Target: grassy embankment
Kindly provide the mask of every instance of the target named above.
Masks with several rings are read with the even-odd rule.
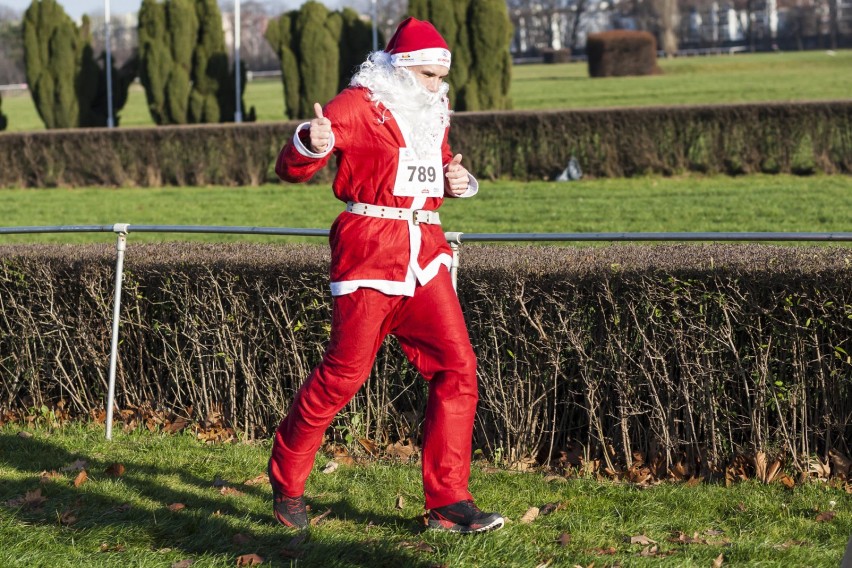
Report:
[[[527,232],[694,232],[763,231],[842,232],[852,230],[852,176],[817,176],[809,177],[756,175],[744,177],[708,177],[603,179],[561,183],[482,182],[479,194],[470,200],[447,200],[442,208],[444,230],[470,233]],[[257,226],[312,228],[327,228],[342,208],[327,186],[275,184],[241,188],[209,187],[133,189],[80,188],[76,189],[5,189],[0,192],[0,226],[107,225],[123,221],[131,224]],[[166,233],[131,233],[129,243],[171,240],[278,242],[286,240],[323,243],[323,238],[269,237]],[[112,242],[112,235],[87,233],[63,234],[4,236],[2,242]]]
[[[314,517],[328,513],[304,543],[271,521],[269,487],[263,479],[269,444],[248,443],[205,445],[186,434],[164,435],[143,431],[117,432],[112,442],[105,442],[100,426],[50,428],[43,424],[28,438],[19,436],[19,427],[0,427],[0,563],[4,566],[134,566],[167,567],[172,566],[233,567],[242,555],[257,554],[268,566],[379,567],[500,567],[645,566],[838,566],[852,526],[852,501],[844,491],[817,483],[788,488],[745,481],[736,485],[665,483],[647,488],[577,477],[548,480],[544,475],[508,473],[478,462],[473,469],[472,490],[483,508],[500,510],[510,521],[500,532],[466,537],[423,531],[419,520],[423,512],[419,466],[389,464],[343,465],[329,475],[319,471],[330,459],[321,455],[306,492]],[[556,505],[558,510],[527,523],[520,521],[529,508]],[[125,469],[120,477],[105,472],[115,462]],[[82,467],[88,479],[74,487]],[[35,490],[28,503],[20,503],[27,493]]]
[[[659,60],[664,74],[655,76],[597,79],[589,79],[586,65],[582,63],[555,65],[523,65],[514,67],[511,95],[515,109],[559,109],[628,106],[736,103],[747,102],[825,100],[849,99],[852,92],[852,50],[843,50],[830,55],[822,51],[750,54]],[[283,120],[283,99],[280,78],[253,81],[247,84],[245,97],[246,107],[255,106],[259,121]],[[4,93],[3,111],[9,118],[8,131],[22,131],[44,129],[28,92]],[[131,90],[127,105],[118,114],[121,126],[152,126],[142,87],[137,84]]]

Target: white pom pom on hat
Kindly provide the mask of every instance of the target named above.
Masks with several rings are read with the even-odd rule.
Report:
[[[399,67],[422,65],[443,65],[449,69],[451,62],[451,54],[445,40],[433,25],[429,22],[410,17],[399,24],[384,51],[390,54],[392,65]]]

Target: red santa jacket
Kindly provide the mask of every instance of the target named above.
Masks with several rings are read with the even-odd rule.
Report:
[[[306,123],[300,125],[294,137],[282,149],[276,162],[276,172],[281,179],[291,182],[307,181],[328,162],[332,153],[337,157],[337,173],[332,185],[335,196],[342,201],[416,210],[437,210],[443,202],[443,197],[415,197],[394,195],[393,188],[396,180],[400,149],[406,146],[404,134],[393,114],[382,105],[368,100],[369,92],[361,87],[349,87],[339,94],[323,109],[323,115],[331,120],[333,138],[331,150],[323,154],[314,154],[307,148]],[[374,288],[388,294],[412,296],[418,280],[423,285],[436,275],[441,265],[451,265],[451,251],[440,224],[415,224],[410,220],[393,220],[360,215],[343,211],[331,226],[330,239],[332,258],[330,270],[331,289],[334,296],[349,293],[360,287]],[[446,130],[441,147],[441,162],[445,168],[452,157]],[[475,194],[475,179],[472,187]]]

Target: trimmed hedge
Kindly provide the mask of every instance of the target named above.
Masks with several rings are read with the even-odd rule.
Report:
[[[480,395],[474,446],[516,462],[551,463],[571,446],[584,448],[583,457],[616,467],[630,465],[634,451],[659,458],[657,464],[712,475],[736,452],[757,450],[786,455],[795,468],[807,469],[806,458],[835,449],[849,455],[852,432],[852,253],[848,248],[753,245],[707,245],[613,246],[597,248],[467,246],[462,248],[459,293],[479,361]],[[320,358],[329,332],[330,298],[327,288],[328,251],[320,246],[170,244],[129,246],[126,259],[116,400],[119,407],[145,407],[196,418],[218,413],[247,437],[270,435],[304,377]],[[64,408],[77,417],[97,413],[106,398],[114,260],[112,247],[39,245],[0,247],[0,411],[23,411],[64,401]],[[368,384],[339,417],[329,433],[342,431],[384,442],[416,438],[427,391],[391,340],[381,350]]]
[[[651,174],[674,175],[687,172],[735,175],[753,173],[852,173],[852,101],[787,104],[757,104],[599,110],[459,113],[452,118],[451,145],[463,153],[469,169],[482,179],[507,178],[522,180],[553,179],[561,172],[572,155],[577,157],[586,177],[626,177]],[[0,187],[154,186],[171,185],[255,185],[274,180],[273,163],[281,146],[293,135],[297,121],[272,123],[182,126],[147,128],[90,129],[0,134]],[[332,168],[327,168],[315,179],[327,182],[332,178]]]
[[[789,104],[759,104],[634,108],[602,110],[552,111],[531,111],[504,113],[470,113],[456,117],[451,135],[454,146],[463,152],[469,169],[482,178],[553,179],[564,170],[571,155],[576,156],[586,177],[627,177],[655,174],[670,176],[690,172],[709,174],[792,173],[802,175],[817,173],[852,173],[852,101]]]
[[[658,74],[662,72],[657,63],[657,50],[656,39],[649,31],[613,30],[597,33],[589,34],[586,47],[589,75],[591,77],[636,76]]]

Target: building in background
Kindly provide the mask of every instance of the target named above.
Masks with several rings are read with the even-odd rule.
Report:
[[[719,52],[852,48],[852,0],[541,0],[530,2],[523,0],[507,0],[514,29],[512,52],[517,60],[538,57],[547,50],[569,49],[576,57],[583,55],[588,34],[611,29],[645,30],[654,33],[661,47],[666,22],[670,22],[677,45],[676,54],[687,55]]]

